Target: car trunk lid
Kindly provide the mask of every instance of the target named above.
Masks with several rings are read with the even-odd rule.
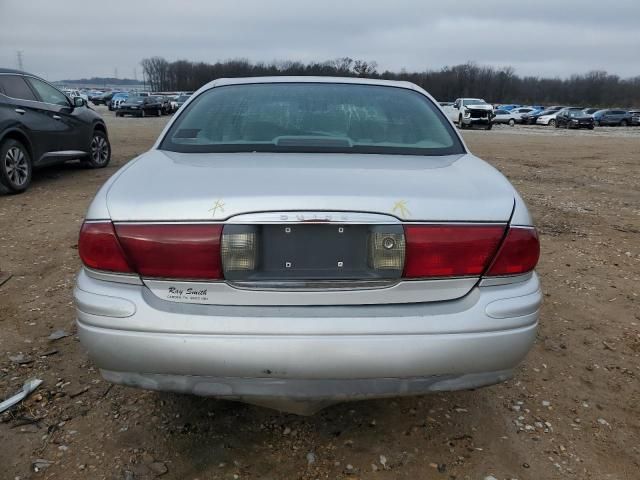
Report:
[[[365,155],[356,154],[247,153],[186,154],[153,150],[140,157],[121,174],[107,193],[107,207],[113,221],[222,221],[241,214],[274,211],[320,211],[373,212],[391,215],[405,221],[465,222],[469,221],[504,222],[510,218],[514,200],[513,189],[506,179],[492,167],[470,154],[445,156]]]

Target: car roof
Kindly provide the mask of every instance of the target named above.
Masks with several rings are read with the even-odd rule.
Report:
[[[4,68],[0,68],[0,73],[7,74],[7,73],[11,74],[15,74],[26,75],[35,76],[33,75],[23,71],[12,69]]]
[[[220,78],[208,83],[205,87],[212,87],[232,85],[262,83],[333,83],[356,84],[369,85],[390,86],[415,89],[416,85],[410,82],[353,77],[308,76],[264,76],[261,77]]]

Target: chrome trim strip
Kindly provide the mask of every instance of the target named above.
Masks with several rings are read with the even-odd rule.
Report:
[[[88,276],[97,280],[129,284],[136,285],[143,285],[143,282],[137,274],[123,274],[96,270],[83,266],[84,271]]]
[[[397,285],[401,279],[384,279],[380,280],[329,280],[307,281],[303,280],[297,281],[231,281],[225,282],[231,287],[243,290],[282,291],[313,291],[317,290],[328,291],[339,291],[377,289],[388,288]]]
[[[402,222],[399,219],[390,215],[372,213],[339,211],[283,211],[281,212],[261,212],[242,214],[234,216],[226,220],[225,223],[238,224],[279,224],[302,223],[337,223],[360,224],[398,224]]]
[[[500,222],[488,221],[490,222],[476,221],[421,221],[417,220],[407,221],[402,221],[393,217],[388,216],[392,221],[377,220],[363,221],[359,219],[345,221],[341,220],[304,220],[302,221],[293,219],[286,221],[254,221],[250,220],[244,221],[236,220],[241,216],[236,216],[225,220],[184,220],[176,221],[154,220],[114,221],[108,219],[98,220],[84,220],[87,222],[104,222],[111,221],[115,225],[147,225],[151,224],[158,225],[208,224],[283,224],[303,223],[310,224],[324,224],[328,223],[343,224],[365,224],[378,225],[382,224],[405,225],[434,225],[457,226],[508,226],[508,221]],[[525,226],[513,226],[519,228],[536,228]]]
[[[524,282],[532,278],[534,272],[530,272],[525,274],[519,275],[506,276],[492,277],[485,277],[479,282],[479,286],[482,287],[497,286],[517,283]]]
[[[71,150],[68,150],[64,151],[53,151],[45,153],[41,158],[56,157],[65,156],[72,157],[76,157],[85,156],[88,154],[87,152]]]

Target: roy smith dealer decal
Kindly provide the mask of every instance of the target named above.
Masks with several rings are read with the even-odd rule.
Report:
[[[167,299],[177,300],[196,301],[203,301],[208,300],[208,290],[205,288],[188,288],[172,287],[168,287]]]

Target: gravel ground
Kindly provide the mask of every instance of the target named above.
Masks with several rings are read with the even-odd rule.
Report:
[[[148,392],[106,384],[90,363],[75,334],[72,288],[78,267],[77,234],[85,211],[96,190],[116,169],[152,144],[167,118],[117,118],[101,109],[108,123],[114,151],[113,163],[105,170],[86,170],[72,164],[37,172],[32,188],[22,196],[0,196],[0,280],[12,275],[0,289],[0,400],[18,391],[26,378],[43,378],[44,384],[18,407],[0,416],[0,479],[138,479],[159,477],[177,479],[297,478],[454,479],[640,479],[640,307],[640,128],[605,128],[579,132],[536,127],[498,127],[489,132],[464,130],[470,149],[502,170],[521,192],[531,208],[541,234],[542,256],[539,268],[546,294],[537,343],[514,379],[503,384],[475,391],[335,405],[311,417],[299,417],[247,405],[186,396]],[[54,340],[48,336],[60,330],[70,334]]]

